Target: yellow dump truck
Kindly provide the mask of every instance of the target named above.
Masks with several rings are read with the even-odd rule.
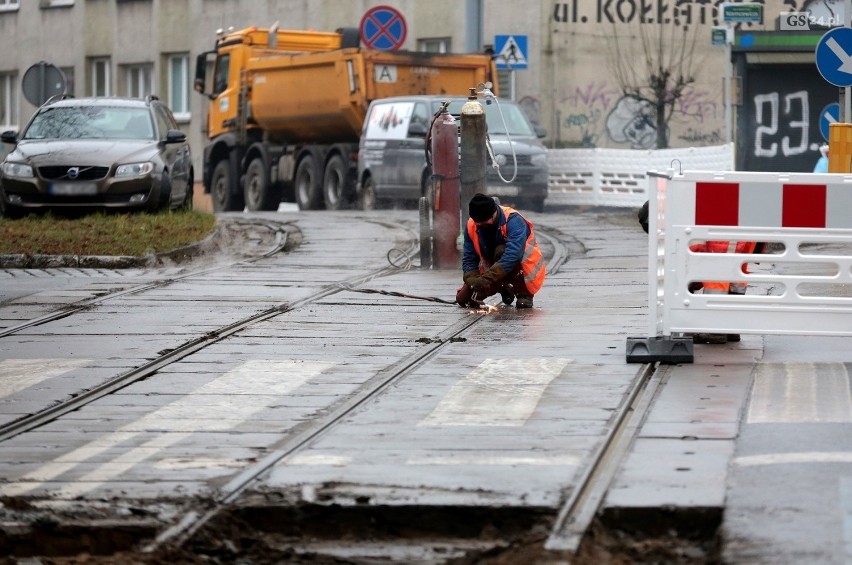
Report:
[[[358,29],[347,28],[332,32],[279,30],[274,27],[269,29],[248,28],[219,34],[215,50],[198,55],[194,88],[209,98],[207,132],[208,142],[204,150],[203,179],[205,192],[210,193],[215,211],[250,210],[276,210],[281,201],[297,202],[301,209],[340,208],[357,202],[356,174],[359,137],[367,108],[373,99],[412,94],[463,95],[482,82],[496,82],[495,66],[489,54],[446,54],[361,49]]]

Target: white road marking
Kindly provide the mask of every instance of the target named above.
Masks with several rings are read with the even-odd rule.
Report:
[[[850,391],[849,375],[843,363],[786,363],[782,364],[758,364],[747,416],[747,423],[791,423],[852,422],[852,398]]]
[[[575,466],[580,464],[581,456],[563,454],[547,456],[497,456],[485,454],[480,455],[474,454],[461,454],[459,455],[450,455],[418,456],[407,459],[405,464],[414,465],[486,465],[501,466],[524,465],[546,465]]]
[[[815,452],[776,453],[737,457],[734,460],[734,464],[742,466],[751,466],[784,464],[811,463],[848,463],[852,462],[852,452]]]
[[[0,362],[0,398],[9,396],[39,383],[90,363],[90,359],[6,359]]]
[[[344,456],[321,454],[297,454],[285,460],[285,463],[289,465],[315,465],[338,466],[345,466],[351,462],[352,458],[348,456]]]
[[[169,430],[106,462],[60,489],[57,498],[73,498],[97,488],[100,484],[119,476],[140,462],[190,436],[192,432],[224,431],[242,423],[316,376],[335,365],[335,363],[308,361],[276,361],[255,360],[247,362],[197,389],[191,393],[109,434],[61,456],[36,470],[23,476],[16,482],[0,486],[0,495],[18,496],[33,490],[91,458],[130,440],[140,433],[161,430]],[[198,395],[228,395],[228,401],[215,406],[199,404]],[[176,432],[170,431],[179,427],[190,430]]]
[[[466,377],[454,385],[430,414],[417,425],[423,426],[523,426],[534,411],[547,386],[573,360],[556,358],[552,359],[534,358],[530,359],[486,359]]]

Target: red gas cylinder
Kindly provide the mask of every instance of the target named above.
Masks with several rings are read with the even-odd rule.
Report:
[[[435,267],[440,268],[457,268],[459,264],[459,252],[455,244],[460,233],[460,213],[461,213],[459,184],[458,123],[453,116],[444,110],[433,123],[431,141],[434,188],[433,200],[434,206],[434,235]]]

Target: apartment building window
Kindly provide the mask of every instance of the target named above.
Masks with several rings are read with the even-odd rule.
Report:
[[[70,6],[74,6],[74,0],[40,0],[40,8],[48,8]]]
[[[446,37],[442,38],[427,38],[418,40],[418,51],[437,53],[447,53],[451,51],[451,38]]]
[[[153,65],[149,64],[139,64],[137,65],[129,65],[123,66],[123,72],[125,79],[125,95],[130,97],[143,98],[153,93],[153,84],[152,77]]]
[[[168,105],[175,117],[179,121],[188,121],[190,118],[190,79],[189,56],[187,53],[169,55],[168,60]]]
[[[91,60],[90,64],[91,82],[91,95],[96,96],[109,96],[112,94],[111,87],[110,62],[109,58],[97,58]]]
[[[17,82],[17,74],[13,72],[0,73],[0,129],[4,130],[9,129],[17,129],[18,125],[18,107],[17,90],[16,86]]]
[[[0,0],[0,12],[7,11],[14,11],[19,9],[19,0]]]

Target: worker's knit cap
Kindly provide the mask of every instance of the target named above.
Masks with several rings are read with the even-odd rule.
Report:
[[[469,212],[470,218],[474,220],[474,222],[482,222],[490,219],[496,210],[497,209],[497,205],[493,198],[480,193],[476,193],[471,200],[469,204]]]

